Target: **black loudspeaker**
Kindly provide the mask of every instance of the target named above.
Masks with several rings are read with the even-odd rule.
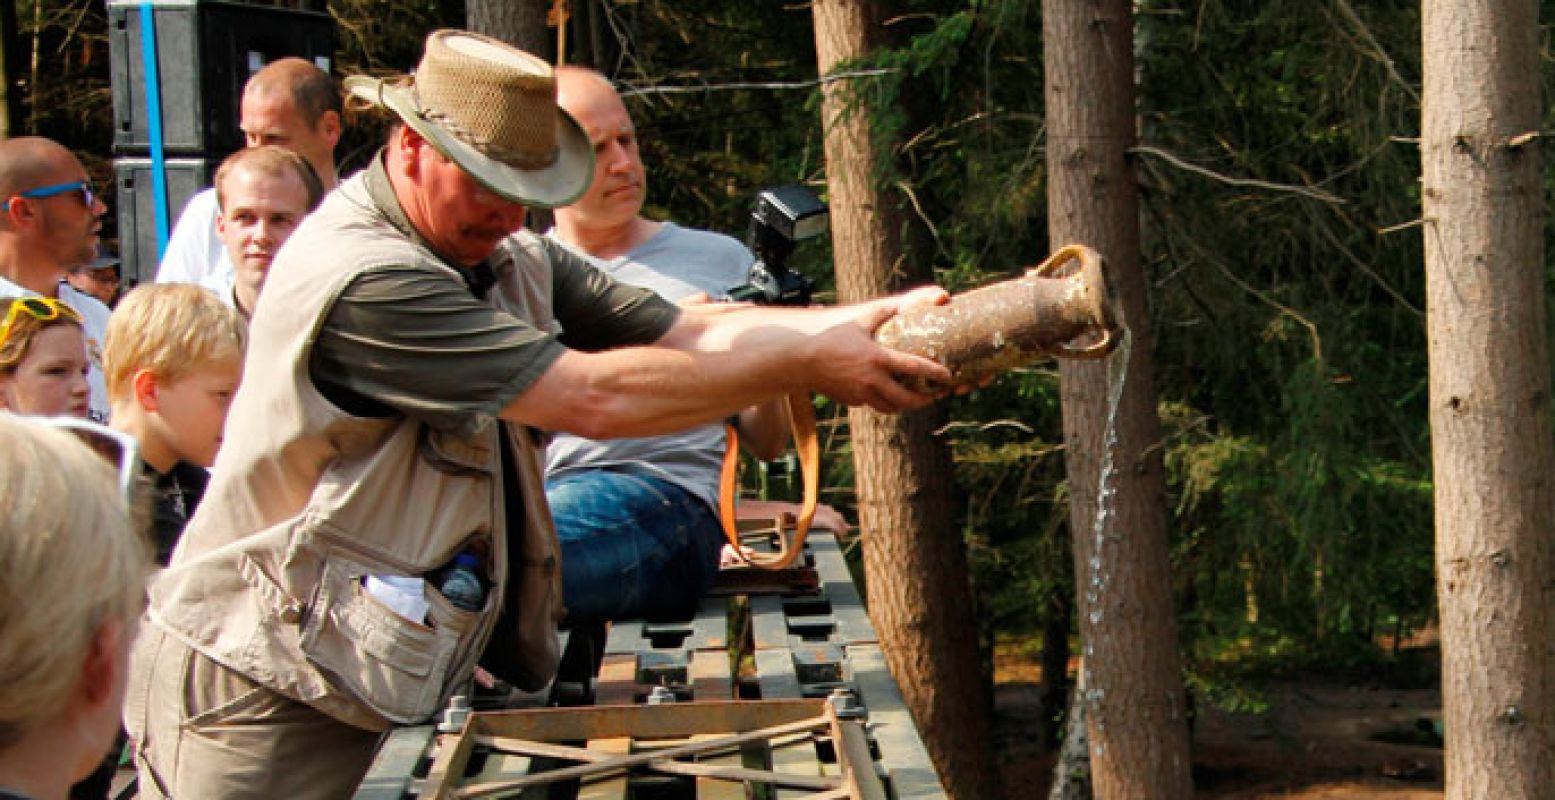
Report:
[[[204,154],[232,152],[245,144],[238,122],[242,87],[250,75],[271,60],[292,55],[306,59],[331,72],[334,51],[334,23],[328,12],[205,0],[150,0],[163,147],[167,154]],[[125,154],[145,154],[151,147],[142,2],[138,0],[110,0],[108,7],[115,151]]]
[[[153,185],[152,163],[149,158],[120,158],[115,160],[116,199],[122,278],[125,287],[154,281],[158,267],[157,240]],[[168,228],[170,232],[189,198],[208,186],[221,159],[189,158],[171,158],[164,161],[168,207]]]

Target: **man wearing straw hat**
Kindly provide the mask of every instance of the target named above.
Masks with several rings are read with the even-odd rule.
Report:
[[[556,108],[554,74],[544,62],[499,42],[462,31],[431,34],[413,81],[347,80],[352,97],[388,108],[400,121],[372,166],[345,182],[301,225],[277,258],[253,316],[245,382],[237,395],[207,493],[165,572],[152,588],[148,627],[137,646],[125,713],[145,797],[335,797],[347,794],[365,772],[380,734],[395,723],[423,723],[466,685],[478,661],[523,689],[543,688],[558,665],[555,623],[561,613],[558,556],[531,428],[569,431],[596,438],[660,433],[715,419],[780,393],[809,390],[887,411],[918,407],[934,399],[903,388],[898,376],[949,381],[937,364],[878,347],[870,333],[904,304],[943,299],[938,289],[851,307],[811,310],[702,306],[682,311],[648,291],[618,285],[557,245],[520,230],[526,208],[564,205],[582,194],[593,174],[592,148],[574,120]],[[437,590],[455,558],[477,563],[484,594],[463,608]]]

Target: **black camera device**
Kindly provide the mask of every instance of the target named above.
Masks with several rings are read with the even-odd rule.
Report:
[[[727,299],[769,305],[806,306],[810,304],[815,282],[808,276],[788,270],[786,262],[798,241],[814,237],[825,231],[828,225],[828,207],[814,192],[802,185],[790,185],[763,190],[758,194],[751,213],[749,245],[756,258],[748,273],[747,283],[729,290]]]

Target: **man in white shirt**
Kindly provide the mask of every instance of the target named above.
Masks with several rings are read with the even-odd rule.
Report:
[[[342,100],[335,82],[327,73],[302,58],[282,58],[268,64],[247,80],[240,106],[241,124],[248,147],[273,144],[297,153],[312,166],[327,193],[338,183],[334,152],[342,131]],[[157,282],[185,282],[203,285],[228,302],[232,302],[235,277],[234,268],[216,226],[221,210],[213,187],[194,195],[187,203],[171,235],[156,277]]]
[[[230,294],[221,298],[250,320],[274,256],[305,216],[317,207],[323,196],[321,182],[310,165],[296,153],[273,144],[242,149],[226,159],[218,170],[214,181],[220,208],[217,227],[230,263],[234,264],[234,284]]]
[[[48,138],[22,137],[0,141],[0,297],[43,296],[57,299],[77,311],[83,322],[89,363],[90,415],[95,421],[107,422],[109,405],[101,364],[101,347],[110,311],[103,303],[64,282],[67,271],[77,265],[90,262],[96,255],[101,219],[107,208],[97,196],[82,164],[69,150]]]

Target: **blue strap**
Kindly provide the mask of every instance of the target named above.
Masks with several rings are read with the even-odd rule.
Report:
[[[147,110],[147,125],[150,148],[154,215],[157,246],[156,253],[159,264],[167,248],[169,237],[168,203],[163,142],[160,82],[155,36],[155,27],[152,1],[144,0],[140,4],[140,35]]]

